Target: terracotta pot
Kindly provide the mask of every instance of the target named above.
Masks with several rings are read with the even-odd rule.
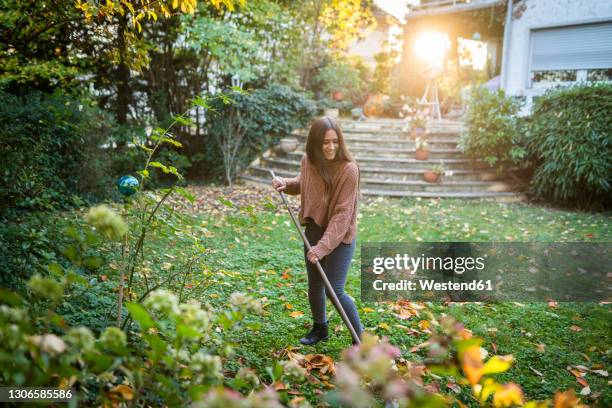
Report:
[[[374,95],[369,95],[367,100],[364,106],[364,114],[369,117],[377,117],[381,115],[384,111],[384,107],[382,94],[376,94]]]
[[[286,153],[290,153],[296,150],[297,149],[298,141],[294,138],[284,138],[280,140],[280,146],[282,150]]]
[[[430,151],[426,150],[417,149],[415,152],[415,156],[416,160],[427,160],[429,157],[429,152]]]
[[[334,118],[338,118],[339,116],[339,109],[333,109],[329,108],[331,109],[325,109],[324,111],[324,115],[327,116]]]
[[[440,174],[432,171],[431,170],[427,170],[423,172],[423,177],[426,182],[432,183],[436,183],[438,182],[440,178]]]
[[[426,131],[422,128],[412,128],[410,134],[412,139],[415,140],[420,137],[424,136],[425,132]]]

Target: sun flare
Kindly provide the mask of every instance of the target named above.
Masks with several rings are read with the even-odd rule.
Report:
[[[414,51],[418,58],[433,66],[442,66],[446,54],[450,47],[450,41],[447,34],[434,31],[426,31],[419,34],[416,38],[414,45]]]

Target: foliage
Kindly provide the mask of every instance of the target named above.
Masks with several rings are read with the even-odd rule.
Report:
[[[198,5],[198,0],[165,0],[152,2],[144,0],[137,0],[117,2],[107,1],[88,1],[76,0],[75,7],[82,12],[85,18],[90,22],[95,19],[103,19],[112,20],[115,16],[128,17],[132,29],[142,32],[142,26],[141,21],[148,20],[157,20],[158,14],[168,18],[178,11],[191,14],[195,12]],[[234,0],[208,0],[204,3],[210,3],[215,7],[219,9],[222,5],[233,11],[234,7]],[[240,4],[244,4],[244,0],[240,0]]]
[[[131,315],[138,324],[127,333],[116,327],[108,326],[98,336],[86,327],[67,327],[60,317],[51,310],[63,297],[64,286],[56,281],[35,276],[29,282],[30,289],[38,298],[25,299],[14,293],[4,291],[0,293],[0,335],[3,339],[0,356],[2,377],[0,384],[18,386],[77,387],[79,402],[87,404],[106,404],[130,401],[155,401],[181,405],[190,398],[196,398],[222,379],[222,359],[231,356],[231,349],[226,347],[220,331],[212,330],[217,327],[229,328],[239,325],[246,314],[257,314],[262,312],[260,304],[248,296],[238,294],[243,300],[222,311],[218,311],[194,301],[179,303],[175,295],[163,290],[152,292],[143,306],[133,303],[127,304]],[[40,328],[40,316],[36,315],[37,306],[46,304],[48,308],[47,317],[59,333],[49,332],[50,327]]]
[[[272,85],[265,88],[246,93],[236,93],[231,96],[233,102],[230,106],[221,100],[217,100],[211,104],[211,110],[218,113],[214,120],[209,122],[209,128],[213,141],[208,147],[207,155],[204,160],[209,163],[218,163],[221,159],[224,172],[225,180],[230,184],[236,174],[242,167],[265,149],[277,143],[281,138],[290,135],[294,129],[305,126],[311,120],[315,113],[315,104],[301,95],[282,85]]]
[[[361,36],[363,31],[368,31],[375,27],[376,23],[373,17],[369,11],[370,3],[359,0],[334,0],[336,1],[325,2],[321,12],[320,20],[326,31],[331,37],[327,45],[334,50],[345,50],[353,41]]]
[[[612,107],[612,84],[596,83],[567,89],[551,90],[536,101],[529,128],[528,152],[533,156],[536,166],[531,185],[531,192],[536,199],[548,199],[561,204],[579,205],[583,207],[610,206],[612,193],[610,177],[612,173],[612,140],[611,136],[612,122],[610,115]]]
[[[113,121],[105,112],[92,106],[88,100],[72,97],[58,92],[53,95],[35,93],[19,96],[0,91],[0,124],[4,130],[0,138],[0,145],[6,165],[1,176],[2,180],[0,190],[2,206],[0,212],[4,211],[8,208],[19,209],[49,209],[67,204],[69,198],[75,195],[99,197],[107,193],[110,182],[107,170],[108,155],[106,151],[99,148],[109,135],[113,126]]]
[[[429,145],[427,141],[427,138],[423,137],[418,137],[415,141],[415,146],[416,150],[428,151],[429,149]]]
[[[399,53],[396,48],[391,47],[389,39],[385,39],[382,48],[384,50],[374,55],[376,65],[373,73],[371,89],[374,93],[381,93],[389,96],[392,92],[391,87],[391,83],[393,76],[393,72],[397,65],[397,60]]]
[[[328,97],[332,96],[332,92],[341,92],[345,98],[365,101],[364,98],[367,94],[367,81],[370,77],[370,73],[368,68],[361,60],[335,59],[320,70],[314,79],[318,83],[318,87],[322,92],[322,94]]]
[[[522,133],[517,115],[520,108],[519,102],[512,98],[506,96],[503,90],[492,92],[483,87],[473,89],[466,116],[466,123],[467,131],[461,135],[459,146],[469,157],[486,161],[489,165],[498,167],[499,170],[505,166],[523,163],[526,156],[526,149],[522,145]]]

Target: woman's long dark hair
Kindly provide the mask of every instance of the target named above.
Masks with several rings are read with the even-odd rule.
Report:
[[[325,183],[325,195],[324,200],[326,201],[330,194],[332,186],[332,176],[325,165],[326,161],[322,149],[325,135],[328,130],[333,129],[336,133],[338,137],[338,150],[334,162],[352,162],[356,163],[346,146],[343,134],[336,120],[326,115],[315,120],[311,125],[306,144],[306,150],[307,158],[314,167]]]

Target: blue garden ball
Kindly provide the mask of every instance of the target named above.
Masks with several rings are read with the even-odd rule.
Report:
[[[137,192],[139,184],[139,181],[135,177],[131,176],[122,176],[117,182],[117,186],[121,194],[125,196],[130,196]]]

